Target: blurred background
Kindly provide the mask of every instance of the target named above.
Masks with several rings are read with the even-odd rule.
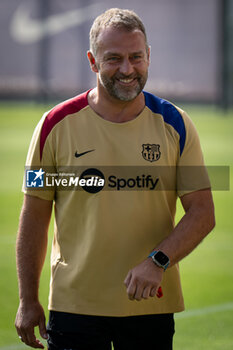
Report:
[[[0,0],[0,40],[1,44],[0,65],[0,99],[31,99],[39,101],[47,101],[51,99],[60,99],[72,96],[95,85],[95,75],[90,71],[86,55],[89,45],[88,33],[92,22],[94,18],[108,8],[113,7],[119,7],[132,9],[141,16],[148,34],[148,39],[152,49],[152,60],[147,87],[150,91],[169,99],[191,102],[213,103],[227,107],[233,104],[233,45],[232,41],[233,31],[233,1],[227,0],[101,0]]]
[[[233,0],[59,0],[0,0],[0,158],[1,162],[0,185],[0,350],[24,350],[28,348],[20,342],[14,328],[14,321],[19,301],[15,262],[15,242],[23,196],[21,189],[28,146],[34,129],[44,112],[59,102],[95,86],[96,78],[89,68],[86,52],[89,48],[89,29],[95,17],[110,7],[119,7],[133,9],[142,19],[145,25],[151,50],[151,63],[146,90],[171,101],[187,111],[197,128],[207,166],[227,166],[230,170],[230,185],[233,179]],[[214,230],[197,249],[180,263],[186,311],[176,315],[176,331],[173,350],[233,350],[233,226],[232,222],[233,192],[229,185],[227,190],[213,190],[216,213],[216,226]],[[53,219],[50,226],[48,252],[41,278],[40,291],[40,299],[48,319],[47,307],[50,273],[50,250],[53,233]],[[184,214],[178,200],[176,222]]]

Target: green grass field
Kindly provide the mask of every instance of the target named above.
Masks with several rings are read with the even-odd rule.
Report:
[[[233,349],[233,233],[232,215],[233,201],[233,190],[228,191],[215,191],[214,196],[216,211],[216,228],[194,252],[180,263],[186,307],[186,311],[176,316],[176,333],[174,343],[174,350],[227,350]],[[15,263],[15,241],[20,210],[23,196],[21,192],[21,185],[24,172],[24,164],[27,150],[34,127],[47,107],[31,104],[0,104],[0,157],[1,161],[0,202],[0,221],[1,225],[0,242],[0,270],[1,274],[0,283],[0,350],[8,350],[27,349],[27,347],[20,343],[14,328],[14,320],[18,303],[18,296]],[[192,107],[186,106],[186,110],[192,118],[199,132],[207,165],[230,165],[232,174],[233,166],[233,112],[226,114],[212,107]],[[47,256],[44,270],[42,275],[40,293],[42,303],[47,309],[47,300],[49,280],[49,256]],[[177,220],[183,214],[179,204],[177,214]],[[52,224],[50,230],[50,238],[52,235]]]

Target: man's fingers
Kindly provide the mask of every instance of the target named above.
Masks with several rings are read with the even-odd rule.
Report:
[[[151,289],[150,294],[151,297],[155,297],[157,290],[157,288],[155,287]]]
[[[19,339],[23,342],[27,341],[26,340],[26,334],[25,336],[24,332],[18,332]]]
[[[27,330],[23,327],[16,327],[19,338],[23,343],[27,344],[28,342]]]
[[[132,283],[132,280],[127,289],[127,293],[130,300],[134,300],[134,298],[136,290],[136,283]]]
[[[134,297],[137,301],[140,301],[141,300],[143,296],[144,286],[139,284],[137,284],[136,291]]]
[[[45,321],[45,317],[43,316],[39,321],[39,331],[42,338],[47,339],[48,337],[46,329]]]
[[[25,344],[31,347],[36,348],[37,348],[38,345],[37,340],[34,334],[34,333],[32,334],[27,334],[27,337],[25,341]]]
[[[18,335],[21,341],[27,345],[31,347],[36,348],[44,349],[44,347],[42,343],[38,340],[36,338],[34,332],[34,328],[29,328],[19,327],[21,328],[16,327]]]
[[[132,275],[131,272],[129,272],[126,277],[124,281],[125,286],[128,287],[131,280]]]
[[[37,339],[36,338],[34,332],[34,330],[31,330],[33,331],[29,333],[28,336],[28,344],[26,343],[28,345],[34,348],[41,348],[43,349],[44,347],[42,343]]]
[[[128,296],[130,300],[135,300],[139,301],[142,299],[147,299],[150,297],[155,297],[157,294],[157,287],[155,287],[151,288],[151,286],[147,286],[145,287],[142,285],[135,283],[131,283],[128,288],[127,290]]]
[[[142,296],[142,298],[147,299],[149,298],[150,294],[150,287],[145,287],[147,288],[144,288]]]
[[[43,349],[44,347],[42,343],[38,340],[36,338],[34,332],[34,328],[29,328],[31,329],[27,329],[27,331],[22,333],[22,341],[27,345],[34,348],[39,348]]]

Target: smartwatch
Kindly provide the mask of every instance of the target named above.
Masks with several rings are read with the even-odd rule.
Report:
[[[148,257],[151,257],[154,263],[158,266],[164,269],[165,272],[170,263],[169,257],[161,251],[160,250],[156,251],[156,250],[151,253],[150,253]]]

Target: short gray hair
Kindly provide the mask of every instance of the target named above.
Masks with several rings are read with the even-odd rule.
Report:
[[[132,31],[138,29],[144,34],[145,38],[146,50],[148,51],[147,35],[146,34],[145,28],[141,20],[137,14],[133,10],[115,8],[111,8],[100,15],[95,19],[91,28],[89,37],[90,41],[90,50],[95,57],[97,53],[98,47],[97,43],[99,34],[100,34],[101,30],[109,27],[122,28],[128,31]]]

